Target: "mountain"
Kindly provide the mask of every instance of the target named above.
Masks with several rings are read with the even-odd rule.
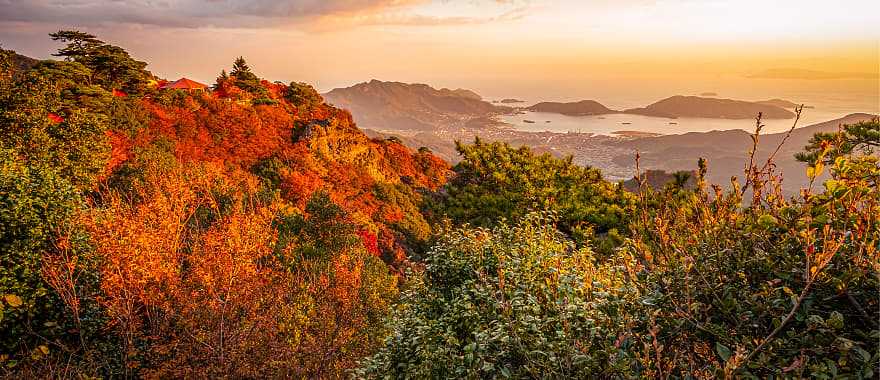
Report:
[[[483,100],[481,96],[473,91],[465,89],[460,89],[462,88],[452,90],[447,88],[442,88],[438,91],[442,94],[446,96],[451,96],[467,98],[477,100]]]
[[[556,113],[571,116],[579,116],[598,115],[612,113],[616,112],[593,100],[581,100],[583,101],[566,103],[554,102],[542,102],[527,108],[528,111],[539,112]]]
[[[360,128],[379,130],[412,130],[419,131],[456,129],[466,127],[471,120],[483,118],[510,111],[509,107],[497,106],[485,101],[477,94],[468,90],[459,89],[455,90],[443,89],[438,90],[425,84],[410,84],[398,82],[386,82],[374,80],[345,88],[338,88],[322,95],[330,104],[349,110],[355,117]]]
[[[11,50],[5,50],[0,47],[0,56],[5,56],[9,60],[11,64],[12,72],[13,76],[17,76],[25,72],[30,69],[37,64],[40,60],[23,55]]]
[[[707,158],[709,166],[708,178],[711,183],[728,184],[731,176],[742,177],[747,155],[752,143],[749,132],[741,130],[727,130],[725,131],[697,132],[674,135],[644,138],[620,142],[616,145],[632,151],[640,151],[642,168],[657,169],[672,172],[682,170],[694,170],[698,157]],[[796,193],[801,186],[805,185],[804,164],[793,159],[794,154],[801,151],[815,133],[836,131],[840,124],[851,124],[871,119],[878,116],[865,113],[854,113],[841,118],[800,128],[795,128],[775,157],[776,168],[784,174],[786,180],[783,184],[783,190],[791,194]],[[785,137],[787,132],[760,135],[756,159],[760,162],[765,161]],[[633,159],[632,155],[626,154],[613,158],[618,164],[630,163]]]
[[[703,118],[748,119],[754,118],[760,111],[765,119],[787,119],[795,117],[794,113],[774,105],[728,99],[709,98],[694,96],[684,96],[678,95],[661,100],[643,108],[637,108],[624,111],[626,113],[657,117],[676,118],[682,117]]]

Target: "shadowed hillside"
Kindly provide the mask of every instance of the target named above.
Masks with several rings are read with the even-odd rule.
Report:
[[[385,82],[374,80],[346,88],[337,88],[323,95],[328,102],[338,107],[346,109],[353,113],[360,127],[379,130],[442,130],[465,127],[471,120],[483,118],[504,112],[508,112],[510,108],[494,105],[488,102],[481,100],[480,96],[468,90],[435,89],[425,84],[409,84],[397,82]]]
[[[695,170],[697,157],[707,158],[709,166],[708,180],[721,184],[727,184],[731,176],[743,177],[743,158],[752,146],[750,132],[742,130],[728,130],[726,131],[699,132],[646,138],[620,142],[617,146],[641,152],[641,167],[668,171]],[[815,132],[835,132],[841,124],[850,124],[871,119],[877,116],[864,113],[856,113],[834,120],[795,129],[775,158],[777,167],[786,177],[787,181],[783,183],[783,189],[788,193],[794,193],[805,184],[803,177],[804,164],[794,159],[794,154],[801,151]],[[761,135],[756,156],[759,160],[765,160],[786,136],[786,132]],[[613,158],[617,162],[624,164],[633,162],[633,155],[623,155]]]

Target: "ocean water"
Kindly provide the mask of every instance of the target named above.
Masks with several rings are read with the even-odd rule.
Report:
[[[531,112],[527,111],[523,114],[501,116],[500,120],[511,125],[516,129],[521,131],[538,132],[548,131],[555,132],[569,132],[592,133],[600,135],[612,135],[616,132],[623,131],[632,131],[665,134],[678,134],[690,132],[704,132],[716,130],[726,130],[739,129],[750,131],[755,130],[755,120],[749,119],[733,120],[729,119],[683,118],[672,119],[638,115],[620,114],[612,114],[596,116],[569,116],[551,113]],[[813,109],[805,109],[802,117],[796,126],[801,127],[838,118],[857,111],[840,113],[836,112],[819,112]],[[785,131],[792,127],[795,119],[768,119],[761,122],[765,125],[762,133],[773,133]],[[526,120],[535,122],[530,123]]]
[[[807,81],[758,80],[739,77],[700,85],[659,83],[641,88],[637,91],[626,90],[626,86],[593,86],[578,95],[535,97],[506,96],[526,100],[526,102],[510,105],[516,107],[527,107],[540,101],[575,101],[583,99],[593,99],[613,109],[623,109],[643,107],[673,94],[696,95],[704,91],[717,93],[717,98],[748,100],[766,100],[778,98],[807,105],[797,126],[802,127],[835,119],[859,112],[878,114],[880,110],[880,84],[875,80]],[[753,119],[732,120],[726,119],[682,118],[674,119],[622,114],[613,114],[597,116],[567,116],[558,114],[527,112],[523,114],[501,116],[500,120],[512,125],[516,130],[529,131],[578,132],[610,135],[618,131],[631,131],[666,134],[738,129],[753,131],[756,123]],[[793,119],[764,120],[764,133],[782,132],[792,127]],[[525,120],[535,121],[528,124]]]

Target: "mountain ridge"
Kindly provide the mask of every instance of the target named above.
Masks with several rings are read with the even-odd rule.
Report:
[[[765,119],[788,119],[796,117],[794,113],[774,105],[770,104],[737,100],[677,95],[653,103],[645,107],[628,109],[624,113],[670,118],[679,118],[683,117],[702,118],[747,119],[754,118],[760,111]]]
[[[387,130],[429,130],[464,127],[469,120],[488,117],[513,110],[509,107],[497,106],[483,100],[481,96],[472,91],[463,89],[450,90],[445,88],[436,89],[426,84],[409,84],[401,82],[387,82],[374,79],[368,82],[362,82],[346,88],[337,88],[323,94],[327,101],[341,108],[348,109],[356,118],[359,125],[364,129]]]

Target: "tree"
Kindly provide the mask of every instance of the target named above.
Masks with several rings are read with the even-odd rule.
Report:
[[[243,57],[240,56],[234,61],[232,70],[229,74],[230,77],[234,78],[234,85],[243,90],[257,96],[266,96],[266,89],[261,85],[260,80],[251,70]]]
[[[12,58],[15,53],[11,50],[4,50],[0,45],[0,81],[6,81],[10,80],[13,74],[14,68]]]
[[[70,182],[47,165],[25,163],[13,150],[0,148],[0,233],[0,298],[0,329],[4,332],[0,341],[2,352],[16,359],[21,352],[46,343],[48,339],[63,338],[69,328],[77,334],[86,334],[67,312],[64,298],[53,290],[53,283],[44,276],[45,270],[51,267],[49,257],[62,254],[72,258],[77,265],[66,267],[71,271],[68,285],[87,293],[87,287],[79,281],[95,280],[87,275],[79,275],[83,268],[89,268],[88,247],[84,235],[75,228],[74,218],[84,205],[82,197]],[[90,301],[78,303],[83,316]],[[81,293],[72,295],[77,298]]]
[[[64,42],[67,45],[54,54],[66,60],[80,63],[91,70],[90,84],[98,84],[107,90],[120,89],[129,94],[137,94],[145,91],[147,80],[153,76],[145,68],[147,64],[134,59],[123,49],[117,46],[107,44],[90,34],[77,31],[62,31],[50,34],[53,40]]]
[[[548,154],[534,155],[528,147],[514,148],[502,142],[486,143],[478,139],[472,145],[456,144],[456,148],[463,158],[453,169],[455,175],[446,185],[431,208],[437,217],[448,217],[455,223],[462,224],[467,223],[478,226],[491,226],[502,219],[515,220],[523,216],[531,210],[553,210],[559,213],[559,229],[580,241],[584,241],[595,232],[603,233],[626,228],[626,215],[632,204],[632,199],[620,186],[604,181],[598,169],[576,166],[570,157],[560,159],[552,157]]]
[[[308,112],[312,109],[323,104],[324,100],[323,98],[312,86],[305,83],[295,82],[291,82],[287,88],[285,94],[285,99],[297,108],[302,113]]]
[[[228,79],[229,81],[229,76],[224,68],[216,79],[215,82],[214,89],[216,89],[223,85]]]
[[[831,163],[838,157],[855,153],[869,155],[880,149],[880,119],[874,118],[872,120],[859,122],[854,124],[843,125],[840,131],[828,133],[823,132],[817,133],[812,137],[804,152],[796,154],[797,160],[808,163],[815,163],[821,155],[825,164]]]
[[[104,116],[81,108],[64,108],[82,106],[64,102],[55,86],[37,72],[19,80],[14,87],[0,92],[0,147],[13,149],[20,158],[31,165],[37,166],[42,165],[49,167],[68,180],[79,189],[91,189],[103,169],[109,156],[109,146],[104,132],[107,128],[107,121]],[[53,112],[60,120],[53,120],[47,116]]]

